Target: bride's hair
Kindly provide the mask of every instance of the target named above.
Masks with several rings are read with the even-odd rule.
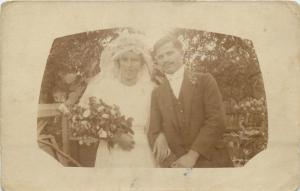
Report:
[[[101,55],[100,61],[100,65],[101,71],[99,75],[103,77],[108,77],[119,78],[119,59],[124,53],[131,52],[138,54],[141,58],[142,66],[138,77],[140,81],[142,77],[150,78],[152,70],[152,59],[150,53],[145,45],[143,41],[143,36],[138,34],[132,34],[126,33],[122,34],[111,42],[103,51]]]
[[[113,60],[114,66],[112,70],[114,77],[117,78],[121,76],[119,76],[120,74],[120,62],[119,62],[122,56],[123,55],[129,52],[135,53],[136,54],[140,57],[141,61],[141,66],[138,77],[138,79],[141,74],[142,76],[142,74],[145,70],[145,66],[146,62],[142,53],[138,51],[131,49],[129,49],[125,51],[121,51],[117,56],[113,57]]]

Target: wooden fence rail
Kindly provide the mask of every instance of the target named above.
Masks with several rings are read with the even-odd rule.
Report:
[[[38,124],[38,138],[39,144],[43,144],[43,146],[47,146],[51,148],[55,154],[55,155],[59,155],[58,159],[63,158],[66,160],[60,160],[60,161],[63,165],[68,166],[69,161],[70,162],[77,166],[81,166],[79,163],[70,156],[70,150],[69,135],[68,120],[67,116],[60,112],[58,108],[59,108],[60,104],[39,104],[38,114],[38,118],[40,121]],[[62,140],[62,150],[59,149],[55,143],[47,141],[41,135],[42,130],[46,127],[46,118],[50,117],[54,117],[55,116],[61,116]],[[42,119],[45,118],[45,120]]]

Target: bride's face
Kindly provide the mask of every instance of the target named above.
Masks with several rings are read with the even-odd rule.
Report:
[[[138,76],[139,71],[141,70],[142,64],[142,60],[140,55],[136,53],[129,51],[127,52],[126,52],[120,56],[118,61],[119,61],[120,76],[121,82],[125,83],[127,85],[132,85],[136,83]]]

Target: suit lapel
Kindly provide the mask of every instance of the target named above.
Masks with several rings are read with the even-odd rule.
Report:
[[[166,78],[165,82],[163,82],[161,89],[161,94],[158,96],[160,96],[161,104],[163,107],[162,109],[164,113],[168,116],[172,124],[172,126],[168,126],[172,132],[173,130],[175,134],[176,133],[177,136],[172,137],[173,141],[171,142],[175,143],[176,146],[172,152],[176,153],[178,157],[179,156],[183,155],[186,152],[182,135],[179,125],[175,109],[173,100],[176,99],[174,95],[168,80]],[[166,133],[168,132],[167,130]]]
[[[174,106],[173,103],[174,96],[169,83],[167,79],[165,79],[163,83],[161,88],[162,94],[160,96],[162,102],[160,103],[164,106],[163,108],[167,114],[169,114],[171,120],[175,127],[177,128],[178,125]]]
[[[188,71],[185,71],[183,81],[181,87],[179,98],[179,100],[183,100],[184,104],[184,115],[186,122],[190,122],[190,116],[192,108],[193,100],[193,96],[195,92],[195,85],[192,81],[190,75]],[[176,99],[175,98],[169,83],[167,79],[165,79],[163,83],[161,88],[162,94],[160,95],[162,103],[165,107],[164,106],[165,111],[169,114],[172,121],[177,128],[178,124],[174,106],[173,103],[173,99]]]
[[[184,104],[184,113],[186,121],[187,122],[191,121],[190,120],[190,116],[192,108],[193,97],[195,89],[195,85],[193,84],[191,80],[188,72],[186,71],[185,71],[183,80],[181,88],[179,100],[183,100]]]

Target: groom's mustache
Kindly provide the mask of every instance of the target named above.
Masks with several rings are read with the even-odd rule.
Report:
[[[173,64],[173,62],[165,62],[164,61],[163,66],[168,66]]]

